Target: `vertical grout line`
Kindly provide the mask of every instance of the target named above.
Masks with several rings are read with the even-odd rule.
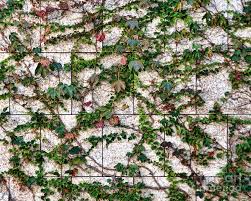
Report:
[[[178,42],[176,41],[176,37],[175,40],[175,55],[177,59],[178,53]],[[176,35],[178,30],[177,27],[177,19],[175,22],[175,35]]]
[[[42,33],[42,24],[41,17],[39,17],[39,47],[41,51],[42,52],[43,52],[42,49],[41,39]],[[41,1],[43,0],[39,0],[39,13],[41,10],[42,6],[41,2],[42,3]]]
[[[198,107],[197,103],[198,97],[198,79],[197,70],[197,66],[196,64],[195,71],[196,69],[195,76],[195,114],[198,115]]]
[[[164,38],[163,45],[163,49],[164,47],[163,52],[165,53],[166,52],[166,48],[167,44],[165,43],[167,43],[166,34],[166,29],[164,29],[164,35],[163,40]],[[163,0],[162,2],[164,5],[165,0]],[[162,5],[163,7],[165,6],[163,5]]]
[[[177,22],[178,22],[176,18],[175,25],[175,40],[174,38],[175,46],[175,62],[179,59],[178,56],[178,43],[176,39],[177,32],[178,30],[177,26]],[[176,80],[177,78],[177,74],[175,72],[174,76]]]
[[[102,34],[104,31],[104,0],[102,0],[101,4],[102,8],[101,16],[102,22]],[[101,46],[101,52],[103,48],[103,41],[102,39]]]
[[[63,146],[62,145],[63,141],[61,137],[60,140],[60,146],[61,158],[62,160],[63,154]],[[60,168],[60,178],[62,181],[63,177],[63,165],[61,161]],[[63,194],[63,190],[61,193]]]
[[[58,75],[58,83],[59,85],[61,81],[60,77],[61,79],[59,70],[57,71]],[[60,114],[62,112],[59,112],[59,105],[57,101],[57,110]]]
[[[194,193],[195,199],[195,201],[198,201],[196,193],[197,189],[197,185]]]
[[[12,198],[11,189],[10,178],[8,175],[7,180],[7,185],[6,185],[8,189],[7,188],[8,192],[8,201],[14,200]]]
[[[8,100],[9,113],[11,116],[11,96],[12,98],[11,94],[11,90],[9,85],[8,90],[9,93]],[[10,86],[10,81],[8,77],[7,81],[8,79],[8,83]]]
[[[166,171],[165,173],[166,167],[166,149],[167,148],[163,147],[164,151],[164,178],[166,175]],[[164,133],[164,142],[166,142],[166,136],[165,129],[163,133]],[[166,115],[164,115],[164,119],[166,120]]]
[[[59,85],[61,81],[61,75],[58,69],[58,73]]]
[[[229,145],[230,147],[229,140],[229,117],[227,114],[227,175],[229,172],[230,159],[229,154],[230,148]],[[227,197],[229,197],[229,193],[227,193]],[[222,178],[225,180],[226,180],[226,178]],[[235,174],[234,176],[236,176]]]
[[[197,105],[198,97],[198,71],[197,73],[198,67],[197,62],[196,60],[195,67],[195,101],[194,99],[195,103],[195,114],[197,118],[198,112],[198,103]]]
[[[63,178],[63,165],[61,161],[60,168],[60,179],[62,182]],[[62,142],[62,139],[60,139],[61,151],[61,160],[63,156]],[[63,199],[63,189],[61,189],[61,195]]]
[[[230,149],[229,144],[230,146],[229,135],[229,116],[227,113],[227,172],[229,172],[230,159],[229,154]],[[227,11],[226,16],[228,22],[229,19],[229,13],[228,15],[229,7],[229,3],[227,0]],[[226,37],[227,41],[227,52],[229,52],[229,35],[227,32],[227,39]],[[228,31],[230,31],[229,29]]]
[[[226,16],[228,23],[229,21],[229,12],[228,14],[229,8],[229,1],[227,1],[227,11]],[[227,32],[227,51],[229,51],[229,35]],[[229,29],[228,31],[230,31]]]
[[[135,77],[135,73],[133,71],[133,84],[132,88],[133,86],[132,93],[132,103],[133,109],[132,107],[133,111],[132,109],[133,116],[135,113],[135,96],[134,92],[135,88],[134,77]]]
[[[94,73],[96,76],[97,69],[97,65],[98,61],[97,56],[98,52],[97,48],[98,50],[97,43],[97,39],[95,42],[95,64]],[[93,107],[94,105],[94,90],[92,85],[91,88],[92,86],[91,90],[92,104]]]
[[[132,73],[133,78],[132,91],[132,101],[133,111],[132,112],[134,116],[135,113],[135,96],[136,92],[135,87],[136,87],[135,82],[135,74],[134,69]],[[130,56],[134,54],[135,54],[136,51],[133,49],[131,49],[129,55],[130,53]]]
[[[230,143],[229,138],[229,115],[227,115],[227,172],[229,172],[229,168],[230,160],[229,153],[230,149],[229,144],[230,146],[229,141]]]
[[[95,75],[97,72],[98,56],[98,42],[96,38],[95,39],[95,64],[96,64],[94,69],[95,73],[94,71]],[[93,87],[91,91],[92,100],[92,104],[94,107],[94,91]],[[101,13],[102,31],[103,34],[103,10]],[[94,32],[96,35],[97,33],[95,33],[96,32],[96,27],[95,27],[96,25],[95,20],[98,20],[95,18],[93,23],[94,25]],[[103,41],[101,41],[102,46],[101,49],[102,50],[103,45]],[[101,5],[102,7],[103,5],[103,0],[102,0]],[[97,16],[98,18],[99,20],[99,15]]]
[[[73,75],[72,70],[72,66],[70,63],[70,81],[71,87],[73,84]],[[70,108],[71,112],[71,116],[73,113],[73,97],[71,97],[71,110]],[[69,57],[72,58],[71,56]],[[71,55],[71,53],[69,54]]]
[[[104,158],[103,154],[104,144],[104,140],[103,135],[104,137],[103,132],[103,126],[102,129],[102,148],[101,152],[102,160],[101,165],[102,163],[102,178],[104,175],[104,171],[103,173],[104,169]]]
[[[40,146],[39,144],[40,154],[42,150],[42,131],[41,126],[40,124],[39,131],[39,136]]]
[[[69,197],[70,201],[73,201],[73,198],[72,193],[71,191],[70,198]],[[71,185],[73,182],[73,177],[71,175]],[[70,190],[72,191],[72,189]]]

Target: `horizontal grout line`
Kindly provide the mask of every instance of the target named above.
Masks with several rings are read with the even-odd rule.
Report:
[[[215,113],[206,113],[196,114],[182,113],[177,116],[189,116],[187,115],[194,116],[211,115],[218,115]],[[164,116],[164,115],[168,116],[172,116],[172,114],[168,113],[158,114],[150,113],[146,113],[142,115],[147,115],[152,116],[150,115],[157,116]],[[131,113],[133,114],[124,114],[114,113],[111,115],[126,116],[138,116],[143,114]],[[76,113],[57,114],[48,114],[42,113],[45,115],[49,115],[47,116],[54,115],[69,115],[69,116],[73,115],[77,115],[81,114],[81,112],[79,113],[74,114]],[[247,116],[251,115],[251,114],[236,114],[226,113],[222,113],[222,115],[226,115],[241,116]],[[16,114],[16,116],[21,115],[19,116],[25,115],[23,116],[27,115],[27,116],[31,114],[23,113],[25,114],[17,113],[15,114],[7,114],[5,115],[11,116],[11,115],[15,116]]]
[[[154,177],[161,178],[166,178],[167,176],[162,175],[160,176],[152,175],[146,176],[148,175],[136,176],[125,176],[127,175],[121,176],[115,176],[95,175],[97,176],[93,175],[79,176],[71,176],[66,175],[64,176],[63,174],[63,177],[81,178],[106,178],[104,177],[113,178],[150,178]],[[203,178],[205,177],[206,179],[207,177],[210,178],[223,178],[219,176],[197,176]],[[47,178],[59,178],[61,177],[53,176],[44,176]],[[184,178],[193,178],[193,176],[187,176]],[[173,176],[172,178],[181,178],[183,177],[178,177],[177,175],[177,177]]]
[[[66,11],[70,12],[74,13],[72,12],[77,13],[82,13],[85,14],[83,13],[90,14],[87,10],[85,11],[75,11],[72,9],[67,9],[55,8],[55,10],[62,11]],[[15,11],[19,14],[30,15],[32,14],[25,12],[22,10],[19,10]],[[40,10],[41,10],[42,7],[45,7],[43,6],[42,5],[40,9],[40,6],[36,6],[38,7],[34,7],[37,8]],[[99,5],[95,5],[97,6],[101,6],[101,4]],[[98,13],[98,9],[97,12],[95,13]]]
[[[67,51],[63,52],[55,51],[52,51],[48,52],[40,52],[37,54],[54,54],[52,53],[59,54],[64,54],[79,53],[91,54],[100,53],[116,53],[116,51],[82,51],[84,52],[78,51],[73,51],[69,52],[71,51],[65,52]],[[0,52],[2,54],[15,54],[20,52]],[[139,51],[134,50],[136,51],[124,51],[121,53],[126,53],[128,54],[137,52]],[[32,52],[23,52],[29,54],[34,54],[34,52],[30,51]],[[163,51],[163,52],[161,50],[160,54],[162,53],[167,53]]]

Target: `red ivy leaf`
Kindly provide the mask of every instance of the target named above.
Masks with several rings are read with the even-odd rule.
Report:
[[[162,108],[163,110],[170,111],[174,109],[175,108],[174,104],[165,104]]]
[[[92,105],[92,102],[91,101],[88,101],[83,103],[84,105],[84,106],[88,107]]]
[[[214,157],[215,152],[213,151],[209,152],[208,153],[209,158],[210,157]]]
[[[109,120],[109,123],[111,126],[115,126],[119,124],[120,122],[120,120],[118,116],[113,115]]]
[[[239,81],[243,78],[242,77],[241,72],[237,71],[235,73],[235,79]]]
[[[126,65],[127,63],[127,58],[124,56],[122,56],[120,63],[122,65]]]
[[[95,127],[98,128],[104,128],[104,121],[102,120],[95,122]]]
[[[67,139],[73,139],[77,136],[73,133],[68,133],[66,134],[65,134],[64,138]]]
[[[61,10],[69,10],[69,6],[67,2],[60,2],[59,5],[58,5]]]
[[[43,58],[40,60],[40,64],[44,67],[48,67],[50,64],[51,63],[49,59],[45,58]]]
[[[3,3],[1,4],[0,5],[0,10],[6,6],[7,5]]]
[[[39,10],[41,11],[36,11],[36,15],[40,17],[41,18],[43,19],[41,20],[45,20],[45,19],[47,15],[47,12],[44,10]]]
[[[74,168],[71,173],[72,176],[76,176],[78,173],[78,169],[76,168]]]
[[[96,34],[96,40],[100,42],[104,41],[105,39],[105,33],[103,32]]]
[[[46,15],[55,11],[56,9],[56,8],[49,6],[48,6],[44,9],[46,9]]]
[[[65,194],[69,192],[69,189],[65,188],[64,187],[63,191]]]

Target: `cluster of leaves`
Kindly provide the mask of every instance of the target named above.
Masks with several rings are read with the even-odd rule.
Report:
[[[75,86],[72,85],[68,85],[63,83],[59,83],[57,87],[55,88],[50,88],[52,87],[48,88],[48,89],[47,93],[49,97],[53,100],[59,100],[61,98],[69,99],[73,98],[76,93],[76,90]]]

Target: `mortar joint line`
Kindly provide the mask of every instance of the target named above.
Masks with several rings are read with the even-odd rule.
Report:
[[[165,155],[164,160],[164,176],[166,176],[166,149],[167,148],[163,147],[164,151],[164,157]],[[165,129],[163,133],[164,135],[164,142],[166,142],[166,136]],[[166,115],[164,115],[164,119],[166,120]]]
[[[102,131],[102,148],[101,152],[102,160],[102,178],[104,175],[104,132],[103,134],[104,130],[103,129],[105,128],[102,128],[101,133]]]
[[[213,115],[218,115],[215,113],[197,113],[199,114],[193,113],[180,113],[179,116],[196,116]],[[60,116],[74,115],[78,115],[81,113],[72,113],[74,114],[68,113],[62,113],[64,114],[57,113],[59,114],[48,113],[43,115],[49,116],[62,115]],[[138,116],[141,114],[136,113],[132,114],[134,113],[112,113],[112,115],[125,116]],[[240,116],[251,116],[251,112],[250,114],[246,113],[247,114],[241,113],[243,114],[233,113],[222,113],[222,115]],[[143,115],[146,115],[151,116],[149,115],[158,116],[164,115],[168,116],[172,116],[172,114],[170,113],[165,113],[161,114],[155,113],[146,113]],[[23,113],[14,113],[12,114],[7,114],[5,115],[12,116],[28,116],[31,114]]]
[[[70,79],[71,87],[73,84],[73,77],[72,66],[70,63]],[[73,97],[71,97],[71,110],[70,108],[71,112],[71,116],[73,113]]]
[[[229,157],[230,147],[229,132],[229,115],[227,115],[227,171],[229,172],[230,158]]]

